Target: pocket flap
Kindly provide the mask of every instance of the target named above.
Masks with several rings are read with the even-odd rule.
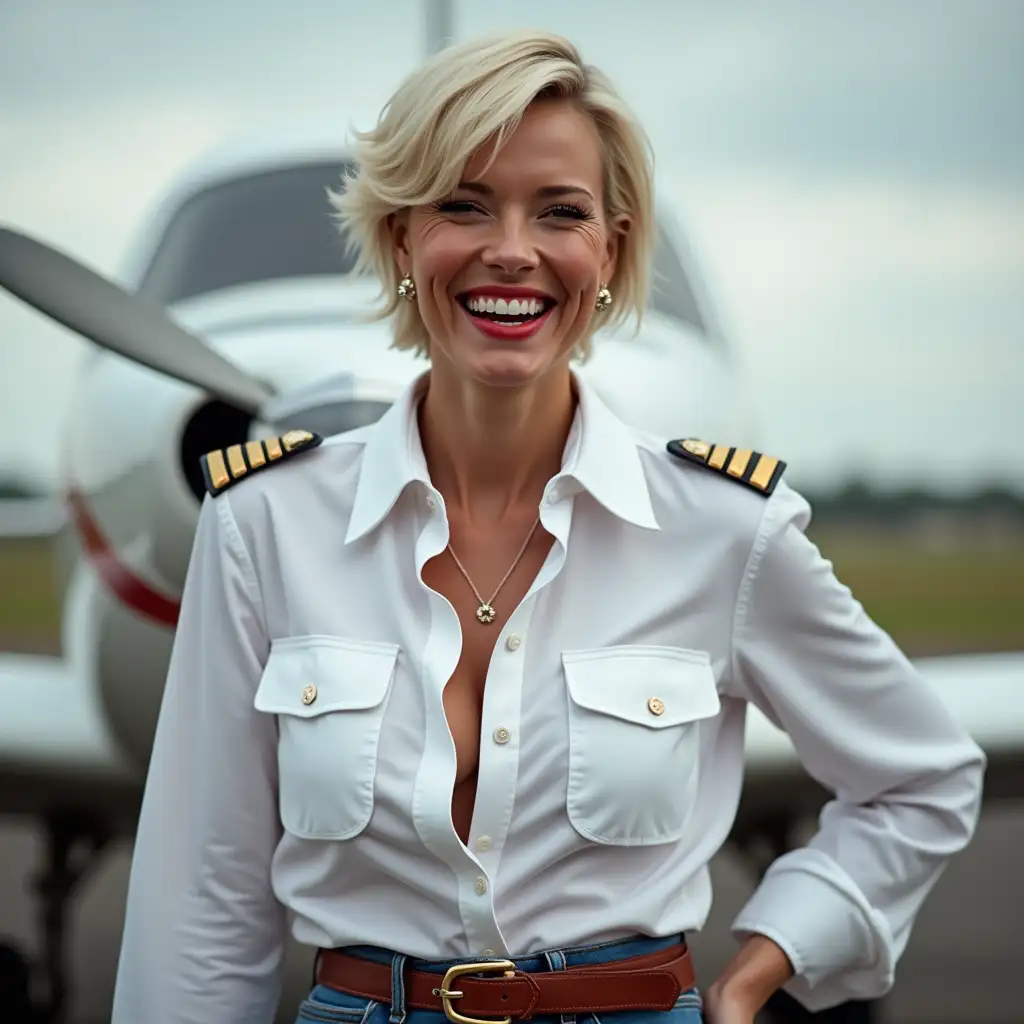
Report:
[[[384,699],[390,686],[399,649],[397,645],[327,636],[286,637],[272,642],[270,653],[255,695],[254,705],[258,711],[304,717],[311,717],[332,711],[363,710],[377,707]]]
[[[569,694],[573,702],[580,707],[654,729],[663,728],[714,716],[720,711],[720,701],[708,655],[704,652],[667,647],[643,646],[620,646],[600,649],[563,652],[562,659]]]

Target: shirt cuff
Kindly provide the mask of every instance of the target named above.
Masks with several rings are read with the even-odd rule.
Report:
[[[777,944],[788,957],[796,973],[783,988],[809,1011],[815,1012],[851,999],[876,999],[887,993],[893,984],[895,958],[890,928],[884,916],[868,904],[863,894],[835,861],[817,849],[805,848],[787,853],[772,864],[756,891],[732,924],[733,933],[741,940],[753,934],[762,934]]]

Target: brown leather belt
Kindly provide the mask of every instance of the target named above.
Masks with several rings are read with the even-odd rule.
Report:
[[[404,976],[405,1001],[408,1008],[441,1011],[456,1024],[491,1024],[549,1014],[595,1013],[637,1009],[670,1010],[682,992],[696,985],[690,953],[685,945],[678,944],[659,951],[612,962],[571,967],[563,971],[529,973],[516,970],[514,961],[496,960],[454,965],[444,975],[407,969]],[[320,950],[316,967],[316,983],[388,1005],[392,997],[392,966],[356,957],[337,950]],[[497,975],[489,978],[470,977],[481,972]]]

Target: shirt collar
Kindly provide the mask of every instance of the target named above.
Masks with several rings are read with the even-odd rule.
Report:
[[[545,495],[554,502],[567,495],[562,480],[574,481],[612,514],[638,527],[658,530],[643,467],[632,433],[576,373],[572,375],[580,399],[563,455],[562,470],[549,484]],[[427,372],[414,379],[370,431],[363,454],[353,509],[345,539],[346,545],[368,534],[388,515],[406,486],[417,481],[432,488],[419,434],[417,408],[427,384]]]
[[[638,527],[655,530],[660,529],[652,505],[645,472],[633,433],[609,408],[589,385],[574,372],[573,376],[579,398],[578,407],[563,458],[563,468],[552,484],[561,479],[573,479],[607,510],[619,518]]]

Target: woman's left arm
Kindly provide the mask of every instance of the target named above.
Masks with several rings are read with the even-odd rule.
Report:
[[[795,491],[782,484],[767,503],[739,592],[734,617],[731,667],[725,691],[752,702],[789,735],[804,767],[835,795],[820,814],[819,829],[807,845],[776,859],[732,927],[746,944],[714,987],[714,998],[759,1005],[781,985],[809,1009],[818,1010],[847,1000],[880,998],[892,985],[895,965],[908,940],[916,914],[950,857],[968,843],[978,819],[985,761],[983,753],[885,632],[875,625],[803,532],[811,516],[808,504]]]

